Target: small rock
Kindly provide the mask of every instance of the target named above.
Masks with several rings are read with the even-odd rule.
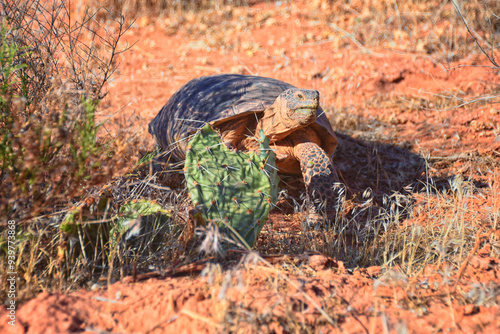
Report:
[[[308,263],[311,268],[317,271],[324,270],[328,268],[335,268],[342,272],[346,270],[342,261],[337,261],[336,259],[328,257],[322,254],[311,254],[308,258]]]
[[[323,255],[313,255],[309,256],[309,266],[313,269],[318,271],[319,270],[324,270],[329,260],[329,258]]]
[[[473,268],[484,271],[492,270],[495,266],[497,266],[499,262],[498,259],[487,257],[484,258],[479,256],[475,256],[470,260],[470,264]]]
[[[473,315],[479,312],[479,307],[475,305],[469,304],[464,307],[464,315],[469,316],[469,315]]]
[[[368,267],[367,270],[368,275],[370,275],[372,277],[380,276],[379,275],[382,269],[380,266],[370,266],[372,267]]]
[[[275,25],[279,25],[279,22],[274,18],[270,18],[265,21],[265,26],[267,27]]]

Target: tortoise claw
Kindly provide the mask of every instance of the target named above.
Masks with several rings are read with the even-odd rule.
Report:
[[[323,215],[316,213],[308,213],[306,217],[306,222],[305,220],[306,228],[310,229],[314,229],[316,230],[320,229],[325,226],[326,222],[327,224],[327,219]]]
[[[337,186],[335,183],[332,187],[332,190],[338,195],[334,204],[325,206],[323,203],[310,203],[308,209],[308,213],[306,217],[306,227],[311,228],[317,229],[329,227],[336,225],[339,219],[344,197],[343,194],[343,185],[338,183],[342,188]],[[335,189],[337,187],[341,190],[336,192]]]

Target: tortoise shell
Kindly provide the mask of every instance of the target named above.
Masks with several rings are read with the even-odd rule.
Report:
[[[173,157],[179,160],[184,159],[188,137],[194,133],[206,123],[210,123],[215,126],[237,118],[263,114],[266,109],[271,107],[279,95],[284,91],[295,86],[278,80],[264,77],[233,74],[222,74],[197,78],[188,82],[175,93],[150,123],[148,129],[149,133],[153,135],[161,148],[172,153]],[[309,125],[317,132],[322,141],[322,147],[330,156],[336,148],[337,142],[334,132],[322,108],[320,106],[316,112],[316,122]]]

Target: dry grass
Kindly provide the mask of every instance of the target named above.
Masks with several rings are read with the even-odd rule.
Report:
[[[334,49],[352,46],[359,48],[368,53],[373,53],[372,48],[386,49],[401,52],[426,54],[438,63],[446,64],[452,61],[481,53],[451,1],[443,1],[436,6],[436,0],[415,0],[402,2],[383,0],[338,1],[318,0],[310,2],[310,10],[302,13],[293,1],[286,1],[287,5],[276,10],[255,10],[247,6],[263,1],[227,1],[198,0],[196,1],[107,1],[103,5],[107,8],[126,13],[130,17],[147,17],[151,20],[157,20],[168,34],[174,34],[178,31],[184,31],[191,36],[202,38],[207,48],[233,49],[254,52],[262,47],[254,43],[239,40],[236,36],[246,30],[257,27],[265,27],[274,25],[279,17],[286,19],[293,13],[299,13],[304,25],[314,30],[321,25],[321,32],[309,33],[298,37],[294,45],[330,43]],[[458,6],[473,35],[486,52],[493,55],[500,41],[497,33],[500,29],[499,4],[494,0],[485,1],[456,1]]]

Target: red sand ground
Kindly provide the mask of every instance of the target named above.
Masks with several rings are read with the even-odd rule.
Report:
[[[172,333],[225,332],[239,328],[244,332],[283,332],[283,323],[289,328],[300,328],[301,323],[313,325],[317,332],[377,333],[404,332],[430,333],[451,331],[500,333],[500,306],[463,305],[450,295],[456,289],[466,295],[477,283],[485,287],[500,280],[499,260],[489,257],[488,246],[473,253],[457,284],[449,284],[441,268],[428,268],[416,279],[409,281],[397,271],[382,272],[379,266],[346,271],[341,262],[316,254],[308,254],[287,258],[269,258],[270,266],[261,262],[236,265],[217,274],[201,275],[196,273],[185,277],[156,277],[134,283],[129,279],[94,290],[81,290],[68,294],[43,292],[17,310],[17,327],[5,324],[7,311],[0,306],[0,333],[65,333],[69,332]],[[494,105],[480,106],[469,112],[459,110],[437,111],[430,104],[427,110],[409,111],[409,107],[361,108],[367,100],[394,101],[396,96],[428,97],[462,91],[470,96],[488,91],[488,86],[499,82],[497,71],[482,67],[457,67],[466,64],[490,64],[478,54],[444,66],[422,53],[404,53],[380,49],[365,50],[346,40],[346,45],[336,49],[327,39],[307,41],[307,36],[328,36],[328,32],[306,20],[295,6],[287,18],[282,7],[261,4],[250,9],[256,21],[263,11],[273,12],[269,17],[262,16],[261,23],[222,38],[224,44],[239,43],[239,47],[229,51],[212,46],[205,36],[190,36],[185,29],[176,30],[174,21],[150,22],[143,17],[127,35],[129,42],[137,42],[130,51],[121,56],[120,74],[111,85],[104,118],[113,115],[108,127],[111,132],[115,121],[134,135],[148,137],[147,148],[152,149],[153,141],[147,133],[147,124],[172,94],[188,80],[203,75],[232,72],[274,77],[298,86],[319,90],[326,110],[350,106],[353,114],[391,124],[386,136],[401,142],[418,143],[414,153],[427,153],[433,156],[446,156],[476,152],[500,158],[500,142],[496,141],[500,119],[500,110]],[[326,298],[336,312],[329,314],[335,325],[330,324],[314,305],[325,306]],[[278,271],[285,266],[292,267],[286,281]],[[277,214],[271,220],[285,224],[284,217]],[[205,266],[201,265],[193,267],[197,273]],[[179,272],[189,273],[189,268],[180,268]],[[300,45],[296,42],[305,36],[305,41]],[[408,285],[419,287],[409,292]]]
[[[151,278],[143,282],[131,283],[131,278],[96,291],[81,290],[67,295],[59,293],[42,293],[24,305],[17,313],[18,324],[15,328],[2,324],[2,333],[52,333],[83,332],[105,333],[200,333],[220,331],[225,332],[237,328],[243,332],[283,332],[282,325],[292,322],[315,325],[317,332],[375,333],[408,331],[414,333],[427,333],[457,331],[468,333],[486,332],[491,333],[500,332],[500,308],[460,304],[449,297],[455,288],[464,290],[465,295],[471,288],[470,284],[449,285],[444,283],[444,277],[433,272],[435,268],[430,268],[415,281],[408,281],[398,272],[390,271],[380,276],[381,267],[371,267],[348,272],[341,263],[322,255],[305,254],[294,258],[279,258],[272,261],[274,266],[247,264],[239,274],[237,268],[229,270],[214,278],[209,276]],[[472,258],[465,274],[470,282],[480,282],[486,286],[499,279],[499,260],[483,256],[490,251],[485,248]],[[324,305],[327,296],[335,311],[329,313],[335,324],[329,324],[315,307]],[[278,274],[279,267],[286,265],[296,266],[295,274],[290,274],[286,281]],[[416,293],[409,293],[405,287],[411,284],[419,286]],[[233,312],[242,306],[248,313]],[[258,320],[272,318],[272,323]],[[6,312],[0,312],[3,320]]]

